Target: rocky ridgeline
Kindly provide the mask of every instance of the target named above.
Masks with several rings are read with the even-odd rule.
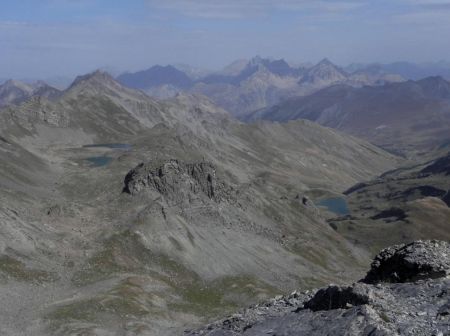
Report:
[[[229,186],[216,176],[216,169],[214,165],[208,162],[201,162],[187,163],[177,160],[172,159],[167,161],[156,163],[141,163],[127,174],[125,178],[123,191],[132,195],[136,195],[146,190],[156,192],[164,196],[167,201],[172,204],[179,204],[187,201],[191,203],[195,200],[204,199],[211,200],[218,203],[225,201],[232,201],[234,192],[233,188]]]
[[[439,241],[418,241],[410,244],[391,247],[384,250],[376,257],[366,278],[350,286],[338,286],[334,285],[318,290],[301,293],[295,292],[288,296],[276,298],[266,303],[253,306],[216,323],[211,324],[200,330],[194,331],[186,331],[186,335],[230,336],[235,335],[346,335],[377,336],[400,335],[427,335],[441,336],[450,335],[450,247],[450,243]]]

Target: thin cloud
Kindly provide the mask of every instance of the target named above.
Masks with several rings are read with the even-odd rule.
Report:
[[[426,26],[431,29],[437,26],[444,27],[449,27],[450,25],[449,17],[450,5],[450,0],[405,0],[403,2],[409,6],[404,12],[393,15],[392,18],[395,23],[414,25],[421,24],[419,25]]]
[[[428,3],[426,4],[422,4],[422,8],[431,10],[444,11],[449,11],[450,9],[450,3]]]
[[[296,12],[309,11],[326,13],[333,12],[345,12],[353,10],[365,5],[366,1],[336,0],[280,0],[276,1],[266,0],[229,0],[225,1],[221,0],[174,0],[170,1],[148,0],[148,3],[151,7],[175,12],[190,17],[229,19],[242,19],[250,17],[266,16],[275,10],[292,11]]]
[[[419,10],[440,11],[444,10],[445,11],[450,10],[450,1],[446,0],[406,0],[406,4],[407,3],[414,6],[415,7]]]

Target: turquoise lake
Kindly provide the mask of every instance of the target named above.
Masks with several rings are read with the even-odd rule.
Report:
[[[100,167],[105,166],[111,162],[112,160],[112,158],[107,156],[98,156],[94,157],[90,157],[85,160],[88,161],[92,167]]]
[[[84,145],[83,148],[105,148],[112,149],[129,150],[133,147],[129,144],[119,143],[106,143],[102,144],[96,144]],[[104,155],[100,156],[95,156],[86,158],[85,160],[90,163],[91,167],[102,167],[108,165],[113,159],[114,158]]]
[[[347,203],[345,199],[340,197],[333,197],[335,198],[331,198],[323,199],[317,202],[316,205],[326,207],[329,211],[342,216],[347,215],[350,213]]]

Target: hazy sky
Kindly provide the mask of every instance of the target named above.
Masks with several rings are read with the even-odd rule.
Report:
[[[0,78],[47,77],[57,75],[71,75],[88,72],[96,68],[110,67],[121,71],[146,68],[154,64],[185,63],[208,68],[219,68],[235,59],[251,57],[255,55],[270,56],[297,62],[316,61],[326,56],[340,65],[355,62],[387,62],[399,60],[424,61],[450,60],[450,0],[217,0],[0,0]]]

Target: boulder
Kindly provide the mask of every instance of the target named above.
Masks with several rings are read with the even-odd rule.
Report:
[[[369,283],[377,283],[382,282],[399,283],[415,281],[421,279],[431,279],[448,276],[450,269],[450,243],[441,241],[417,241],[409,244],[398,245],[384,249],[375,257],[370,270],[362,282]]]
[[[337,309],[346,309],[353,306],[357,306],[367,304],[369,303],[371,295],[370,287],[362,284],[356,284],[350,287],[346,287],[331,285],[326,288],[320,289],[311,300],[305,303],[305,308],[311,309],[313,311],[317,311]]]

